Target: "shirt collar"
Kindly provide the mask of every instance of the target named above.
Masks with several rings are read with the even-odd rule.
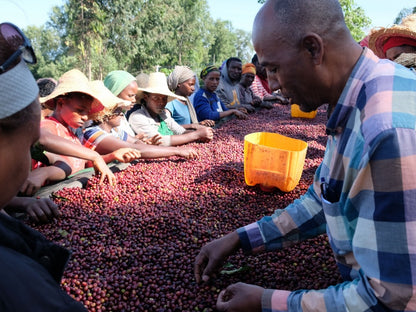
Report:
[[[327,135],[333,135],[340,134],[346,126],[351,111],[356,108],[357,100],[360,91],[366,76],[370,72],[369,69],[375,65],[379,59],[369,48],[363,48],[363,51],[353,69],[333,111],[329,117],[326,127],[326,131]]]

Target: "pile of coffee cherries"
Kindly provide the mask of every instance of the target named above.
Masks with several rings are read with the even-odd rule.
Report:
[[[325,128],[326,118],[325,108],[321,108],[314,119],[291,118],[290,106],[276,104],[272,110],[260,110],[250,115],[247,120],[231,119],[215,129],[215,137],[211,142],[188,144],[198,151],[199,158],[191,160],[175,157],[151,160],[139,160],[116,174],[118,183],[113,187],[107,184],[99,185],[97,177],[91,178],[85,188],[64,188],[55,193],[54,199],[61,209],[62,217],[44,225],[30,224],[50,239],[73,251],[62,281],[63,289],[86,306],[89,311],[214,311],[218,293],[229,284],[239,281],[259,285],[266,288],[293,290],[300,289],[322,289],[341,281],[326,235],[296,244],[286,249],[255,255],[244,255],[241,251],[228,259],[216,280],[206,284],[196,284],[193,272],[195,257],[204,244],[285,207],[306,192],[313,179],[314,172],[322,160],[326,142]],[[259,186],[247,186],[244,179],[244,135],[261,131],[278,133],[308,142],[308,149],[301,180],[293,191],[285,193],[277,189],[270,192],[263,192]]]

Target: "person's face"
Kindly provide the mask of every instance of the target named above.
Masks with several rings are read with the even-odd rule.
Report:
[[[215,92],[219,84],[220,78],[220,72],[216,71],[213,71],[209,73],[208,74],[203,80],[205,89],[211,92]]]
[[[0,164],[8,164],[0,167],[1,194],[0,199],[0,208],[4,207],[18,192],[20,188],[27,178],[31,164],[31,160],[30,147],[39,140],[40,132],[40,104],[37,98],[27,109],[31,109],[31,119],[22,126],[10,133],[5,134],[0,132],[1,137],[0,154]]]
[[[246,87],[248,87],[253,83],[255,76],[254,74],[250,73],[245,73],[247,74],[243,74],[241,80],[241,84]]]
[[[160,115],[164,110],[167,103],[167,98],[169,98],[165,95],[152,93],[150,94],[146,94],[145,92],[144,97],[145,102],[146,100],[146,107],[149,112],[154,116],[156,115]]]
[[[127,101],[131,102],[131,106],[126,108],[128,109],[127,110],[131,108],[136,102],[136,95],[138,91],[138,86],[136,81],[134,80],[125,88],[123,90],[118,96],[120,98]]]
[[[237,61],[231,61],[229,64],[228,69],[227,67],[228,71],[229,78],[233,81],[240,81],[241,77],[242,67],[242,63]]]
[[[266,68],[269,85],[272,91],[280,89],[283,95],[288,98],[291,98],[293,103],[298,103],[303,111],[308,112],[315,110],[321,105],[325,103],[321,98],[322,88],[318,70],[310,51],[303,47],[299,48],[293,43],[289,43],[279,31],[279,25],[274,16],[274,9],[270,7],[266,10],[264,6],[261,12],[261,18],[256,18],[253,30],[253,42],[260,64]],[[267,1],[266,6],[271,3]]]
[[[123,115],[123,108],[121,107],[117,107],[117,108],[108,118],[107,124],[111,126],[113,128],[117,127],[121,124],[121,120]]]
[[[263,66],[258,62],[254,63],[254,64],[256,68],[256,74],[260,77],[264,79],[268,79],[267,78],[266,68]]]
[[[194,78],[193,78],[186,80],[186,81],[179,84],[178,85],[177,94],[180,95],[185,96],[189,96],[195,91],[195,87],[196,79]]]
[[[74,95],[70,97],[62,99],[58,99],[57,105],[55,110],[57,119],[65,125],[73,128],[77,128],[82,127],[89,118],[88,114],[91,108],[92,98],[80,95]]]
[[[393,61],[403,53],[415,53],[416,51],[416,47],[414,47],[407,45],[404,45],[400,46],[391,48],[386,51],[386,58],[392,61]]]

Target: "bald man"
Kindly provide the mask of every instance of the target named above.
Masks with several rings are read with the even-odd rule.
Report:
[[[253,27],[253,43],[260,62],[266,69],[272,89],[281,89],[283,94],[301,105],[302,110],[309,112],[328,104],[329,119],[326,125],[327,143],[324,159],[315,174],[314,182],[303,196],[285,208],[209,243],[202,248],[195,261],[195,275],[197,282],[208,281],[213,278],[228,257],[240,249],[249,253],[275,250],[321,234],[327,234],[344,283],[326,289],[289,291],[269,289],[242,283],[230,285],[218,295],[217,309],[223,311],[416,311],[416,280],[416,203],[416,76],[410,71],[388,60],[380,60],[369,49],[360,47],[352,37],[345,23],[338,0],[268,0],[257,15]]]

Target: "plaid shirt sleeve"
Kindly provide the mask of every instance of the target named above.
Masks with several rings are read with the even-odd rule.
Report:
[[[271,312],[284,311],[416,311],[416,208],[416,78],[411,72],[388,61],[381,61],[370,51],[366,49],[353,72],[327,125],[328,141],[324,158],[315,175],[315,182],[304,196],[285,209],[238,230],[243,249],[249,253],[286,247],[294,240],[298,241],[319,232],[324,224],[341,274],[346,279],[344,283],[319,290],[300,290],[292,292],[277,290],[265,290],[262,300],[263,311]],[[334,202],[321,197],[319,185],[323,178],[336,193]]]

